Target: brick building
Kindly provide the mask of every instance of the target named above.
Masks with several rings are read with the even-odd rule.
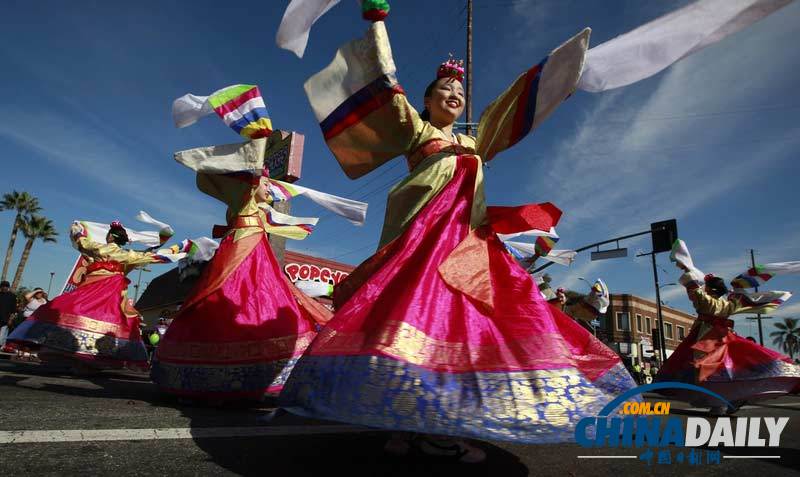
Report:
[[[653,335],[657,328],[657,311],[655,302],[630,294],[610,294],[611,303],[605,315],[599,319],[601,323],[598,332],[598,337],[623,357],[628,359],[631,363],[644,361],[656,357],[659,351],[653,346],[655,341]],[[688,333],[697,316],[666,306],[661,306],[664,323],[664,333],[667,358]]]

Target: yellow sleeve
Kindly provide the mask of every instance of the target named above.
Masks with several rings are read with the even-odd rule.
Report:
[[[554,50],[541,62],[519,76],[512,85],[488,106],[481,115],[478,126],[476,150],[484,162],[490,161],[500,152],[509,148],[521,140],[544,121],[558,106],[574,92],[580,77],[588,44],[590,29],[585,29]]]
[[[738,307],[735,303],[724,298],[716,298],[708,294],[701,288],[696,288],[688,291],[689,298],[692,302],[697,313],[717,317],[726,318],[738,311]]]
[[[132,267],[155,263],[162,263],[162,260],[158,259],[154,253],[148,252],[140,252],[124,249],[115,244],[99,244],[90,240],[86,237],[80,237],[75,242],[80,252],[96,261],[114,261],[122,264],[128,267]]]
[[[408,101],[404,91],[397,80],[389,39],[383,22],[374,22],[364,37],[347,43],[339,49],[333,61],[324,69],[305,82],[305,90],[321,128],[327,144],[348,177],[357,178],[375,169],[392,158],[412,152],[420,143],[420,137],[427,124]]]

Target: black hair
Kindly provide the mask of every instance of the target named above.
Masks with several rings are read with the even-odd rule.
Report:
[[[711,277],[706,281],[706,285],[713,296],[720,297],[725,295],[728,293],[728,289],[723,279],[719,277]]]
[[[1,282],[0,283],[0,288],[5,287],[10,287],[10,283],[8,281],[4,280]]]
[[[436,78],[425,88],[424,98],[431,98],[432,94],[434,88],[439,79],[440,78]],[[420,118],[425,121],[430,121],[430,113],[427,108],[424,108],[421,114],[420,113]]]
[[[112,236],[113,242],[120,246],[124,246],[129,242],[129,238],[126,231],[124,227],[112,226],[109,230],[108,234]]]

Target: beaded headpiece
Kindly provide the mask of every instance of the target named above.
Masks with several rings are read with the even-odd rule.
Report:
[[[455,79],[463,83],[465,70],[464,71],[463,60],[455,60],[451,54],[448,60],[440,65],[437,74],[437,79],[446,77]]]
[[[116,228],[120,228],[124,229],[124,227],[122,223],[120,221],[116,220],[111,222],[110,227],[112,229]]]

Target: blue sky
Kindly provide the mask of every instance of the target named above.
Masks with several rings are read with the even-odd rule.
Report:
[[[379,236],[388,188],[406,173],[400,158],[358,181],[347,179],[325,146],[302,88],[303,81],[329,63],[337,47],[366,30],[354,1],[345,0],[316,24],[303,60],[275,46],[274,37],[287,1],[235,4],[206,1],[178,2],[5,2],[0,23],[0,87],[5,92],[0,108],[1,190],[25,190],[39,197],[45,214],[54,220],[63,237],[56,245],[36,243],[22,284],[47,287],[50,271],[55,272],[54,290],[61,286],[76,255],[65,235],[74,218],[108,222],[117,218],[135,228],[134,214],[141,209],[174,225],[178,236],[210,235],[210,225],[224,221],[224,207],[195,189],[193,174],[172,160],[174,150],[238,141],[237,136],[213,116],[180,131],[171,124],[171,101],[186,93],[205,94],[234,83],[259,84],[276,128],[298,131],[307,135],[302,185],[370,202],[368,223],[359,229],[301,199],[292,204],[294,215],[324,217],[309,240],[289,244],[291,249],[356,264],[373,252]],[[796,2],[761,22],[683,61],[661,74],[626,88],[599,94],[578,92],[531,136],[493,161],[485,172],[488,203],[499,205],[552,201],[564,210],[558,248],[574,248],[609,237],[647,229],[650,222],[674,217],[700,268],[727,277],[747,268],[751,247],[762,262],[800,259],[798,179],[800,58],[794,42],[800,33],[800,6]],[[477,0],[475,12],[474,117],[520,73],[585,26],[593,28],[591,45],[596,45],[689,2],[685,1],[589,0]],[[400,80],[414,103],[420,105],[423,90],[448,52],[463,56],[465,49],[465,1],[394,0],[388,26]],[[550,267],[556,285],[582,289],[580,277],[605,279],[613,292],[654,297],[650,260],[632,258],[594,262],[582,255],[572,268]],[[681,288],[664,287],[664,300],[677,308],[690,309]],[[659,258],[663,283],[676,282],[678,272],[663,254]],[[799,277],[778,277],[770,287],[800,292]],[[13,215],[0,214],[0,243],[4,252]],[[777,316],[800,316],[800,297],[793,298]],[[649,250],[649,239],[627,242],[631,253]],[[739,332],[753,335],[751,324],[740,318]],[[13,267],[24,242],[18,241]]]

